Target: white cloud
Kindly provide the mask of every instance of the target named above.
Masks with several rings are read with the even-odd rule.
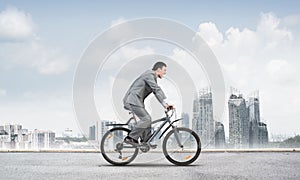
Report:
[[[295,54],[295,52],[292,47],[293,41],[293,36],[291,31],[287,27],[283,27],[280,25],[281,19],[277,18],[273,13],[262,13],[259,21],[255,30],[251,30],[247,28],[240,30],[239,28],[231,27],[225,32],[224,38],[220,32],[213,23],[204,23],[199,25],[199,34],[201,34],[204,40],[210,40],[214,43],[208,43],[214,52],[220,62],[226,73],[228,73],[231,78],[232,82],[251,82],[247,85],[252,85],[251,81],[257,85],[258,75],[265,76],[264,68],[270,59],[280,58],[286,56],[290,56],[290,53]],[[253,88],[257,90],[257,87]]]
[[[28,55],[32,57],[31,58],[29,57],[27,62],[24,63],[26,63],[30,66],[37,69],[39,73],[44,74],[59,74],[64,72],[67,71],[70,65],[67,58],[62,53],[57,50],[51,50],[37,43],[32,43],[30,48],[28,52],[32,54]],[[25,51],[24,54],[26,53]]]
[[[226,46],[233,48],[237,48],[237,49],[245,51],[246,49],[249,50],[249,47],[251,51],[249,52],[252,52],[252,48],[257,49],[253,47],[256,47],[258,44],[258,39],[257,34],[253,31],[252,31],[247,28],[240,30],[238,28],[230,27],[226,32],[226,40],[224,44]]]
[[[34,69],[41,74],[59,74],[64,72],[68,70],[71,63],[67,57],[61,52],[57,49],[47,47],[37,38],[34,31],[36,26],[32,19],[30,14],[17,9],[18,8],[10,7],[0,13],[0,58],[3,62],[0,62],[2,67],[8,69],[18,66],[21,66]]]
[[[242,29],[231,27],[224,33],[219,31],[216,27],[213,22],[200,24],[199,33],[209,44],[223,68],[227,87],[227,91],[229,91],[229,86],[235,86],[245,95],[254,90],[259,89],[261,93],[261,115],[268,122],[268,126],[271,133],[289,132],[297,132],[296,127],[300,125],[295,119],[300,116],[298,109],[300,102],[295,96],[300,91],[299,80],[299,74],[296,70],[300,68],[300,65],[297,58],[299,57],[299,42],[297,42],[295,37],[299,37],[299,32],[295,26],[299,25],[300,19],[298,15],[289,16],[285,18],[279,18],[273,13],[262,13],[255,29],[250,29],[246,27]],[[228,114],[224,113],[225,123]],[[282,128],[282,123],[285,123],[287,127]],[[283,104],[289,104],[289,106],[282,107]],[[228,133],[228,124],[225,125]]]
[[[284,18],[283,20],[283,24],[287,25],[288,26],[295,26],[300,24],[300,14],[296,14],[294,15],[290,15]]]
[[[57,49],[50,48],[43,45],[38,41],[26,41],[28,42],[16,43],[6,43],[0,44],[0,48],[4,51],[0,51],[0,57],[3,61],[1,63],[2,66],[12,68],[19,66],[36,70],[38,73],[43,74],[51,75],[52,74],[61,74],[69,69],[71,63],[69,59],[62,52]]]
[[[219,32],[215,24],[211,22],[207,22],[209,23],[203,23],[199,25],[199,32],[198,32],[200,36],[204,38],[204,39],[207,43],[210,46],[214,46],[222,43],[223,41],[223,37],[222,33]]]
[[[18,9],[13,7],[10,7],[5,10],[1,12],[0,13],[0,41],[21,41],[35,37],[34,29],[35,26],[33,22],[30,14],[19,10]]]
[[[0,98],[2,96],[6,96],[7,93],[5,89],[1,89],[0,87]]]
[[[12,68],[16,66],[22,66],[34,69],[41,74],[59,74],[64,72],[68,70],[70,63],[67,57],[61,52],[59,50],[47,47],[40,42],[37,37],[35,33],[35,28],[36,26],[32,19],[30,14],[22,11],[14,7],[9,7],[0,13],[0,52],[1,66],[5,68]],[[9,42],[11,43],[4,43]]]
[[[285,60],[272,60],[266,65],[266,69],[269,75],[272,79],[273,80],[279,83],[291,82],[291,81],[295,80],[296,76],[296,69]]]
[[[268,13],[264,14],[261,14],[261,19],[257,27],[258,36],[260,36],[260,39],[264,40],[267,48],[274,47],[278,46],[280,43],[284,43],[293,39],[292,34],[291,32],[284,27],[281,27],[280,24],[281,20],[278,18],[272,13]]]

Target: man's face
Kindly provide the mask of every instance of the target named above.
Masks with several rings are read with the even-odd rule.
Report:
[[[167,70],[165,66],[161,67],[163,68],[158,68],[157,70],[157,74],[160,79],[163,78],[163,77],[166,73]]]

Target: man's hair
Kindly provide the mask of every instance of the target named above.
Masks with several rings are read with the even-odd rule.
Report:
[[[156,71],[159,67],[161,70],[163,66],[167,67],[167,65],[163,62],[156,62],[153,67],[152,70]]]

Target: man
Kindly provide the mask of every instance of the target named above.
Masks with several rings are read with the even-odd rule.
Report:
[[[138,116],[140,120],[124,140],[124,142],[133,145],[138,145],[138,138],[140,137],[142,141],[146,142],[151,134],[151,117],[145,108],[144,101],[147,96],[153,92],[158,101],[167,109],[173,106],[168,105],[166,101],[166,97],[164,93],[157,83],[157,78],[162,78],[166,73],[166,64],[162,62],[156,62],[153,67],[152,70],[148,70],[139,76],[133,83],[130,87],[125,96],[123,100],[124,108],[128,110],[133,112],[137,116]]]

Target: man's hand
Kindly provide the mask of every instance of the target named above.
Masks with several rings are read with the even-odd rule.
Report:
[[[167,110],[171,110],[175,108],[174,107],[173,105],[167,105],[169,104],[165,105],[165,109]]]

